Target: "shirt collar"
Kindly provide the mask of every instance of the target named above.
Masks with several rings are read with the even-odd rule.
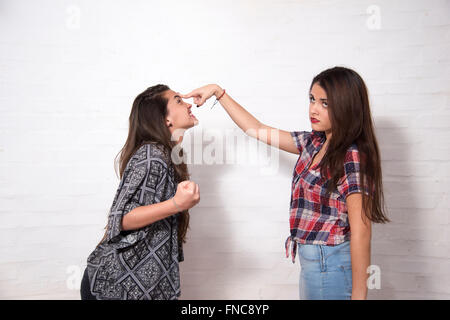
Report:
[[[320,131],[312,130],[312,139],[315,146],[319,146],[323,144],[324,143],[326,139],[326,135],[324,131]]]

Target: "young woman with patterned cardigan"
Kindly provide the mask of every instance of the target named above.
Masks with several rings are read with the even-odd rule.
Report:
[[[119,166],[121,180],[111,207],[104,237],[89,256],[81,285],[80,293],[82,300],[175,300],[180,296],[179,262],[183,261],[182,243],[184,242],[189,220],[188,210],[200,201],[199,186],[190,180],[186,164],[180,161],[172,162],[171,151],[182,141],[182,134],[176,140],[172,139],[174,131],[182,132],[194,126],[198,120],[191,113],[191,105],[183,101],[179,94],[164,85],[156,85],[139,94],[134,101],[129,119],[129,128],[128,137],[120,153]],[[178,149],[176,153],[182,156],[182,149]]]

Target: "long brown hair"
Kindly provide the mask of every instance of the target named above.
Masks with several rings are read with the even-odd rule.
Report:
[[[369,196],[362,192],[363,208],[366,217],[372,221],[378,223],[390,222],[385,213],[385,206],[382,182],[381,159],[370,110],[367,88],[362,78],[353,70],[342,67],[335,67],[326,70],[317,75],[312,81],[310,89],[316,84],[323,88],[327,95],[328,109],[332,133],[327,150],[320,163],[322,177],[330,178],[327,182],[327,194],[335,190],[339,181],[344,175],[344,162],[348,148],[355,142],[360,158],[360,184],[369,191]]]
[[[134,100],[129,118],[129,128],[127,140],[124,145],[115,158],[115,170],[118,165],[121,180],[127,164],[134,153],[143,145],[147,143],[155,142],[162,146],[164,152],[168,155],[168,159],[171,159],[171,153],[176,144],[171,138],[171,133],[166,124],[166,119],[168,112],[167,106],[168,101],[164,96],[164,92],[171,89],[166,85],[159,84],[148,88],[137,96]],[[185,243],[187,230],[189,226],[189,213],[186,209],[178,216],[178,237],[180,243]],[[178,183],[189,179],[189,172],[186,164],[183,160],[180,164],[173,164],[175,171],[175,178]],[[99,244],[103,242],[106,238],[108,225],[105,226],[106,231]],[[184,151],[180,148],[178,154],[182,157]]]

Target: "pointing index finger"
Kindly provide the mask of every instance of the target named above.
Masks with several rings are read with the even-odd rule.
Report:
[[[196,95],[195,92],[196,91],[193,91],[187,94],[183,94],[182,93],[181,98],[187,99],[188,98],[194,97]]]

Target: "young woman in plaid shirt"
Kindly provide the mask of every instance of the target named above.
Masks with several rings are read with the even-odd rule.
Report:
[[[214,95],[235,123],[250,136],[285,151],[299,155],[293,174],[290,210],[290,234],[285,245],[287,257],[291,251],[293,263],[298,248],[301,267],[300,282],[300,299],[367,299],[367,270],[370,265],[371,231],[371,222],[380,223],[390,222],[385,214],[379,149],[373,127],[367,90],[364,81],[354,70],[341,67],[335,67],[322,72],[313,79],[310,87],[309,98],[310,102],[308,115],[311,121],[312,131],[284,131],[265,125],[259,121],[235,101],[218,85],[212,84],[196,89],[182,98],[192,98],[199,107],[208,99]]]

